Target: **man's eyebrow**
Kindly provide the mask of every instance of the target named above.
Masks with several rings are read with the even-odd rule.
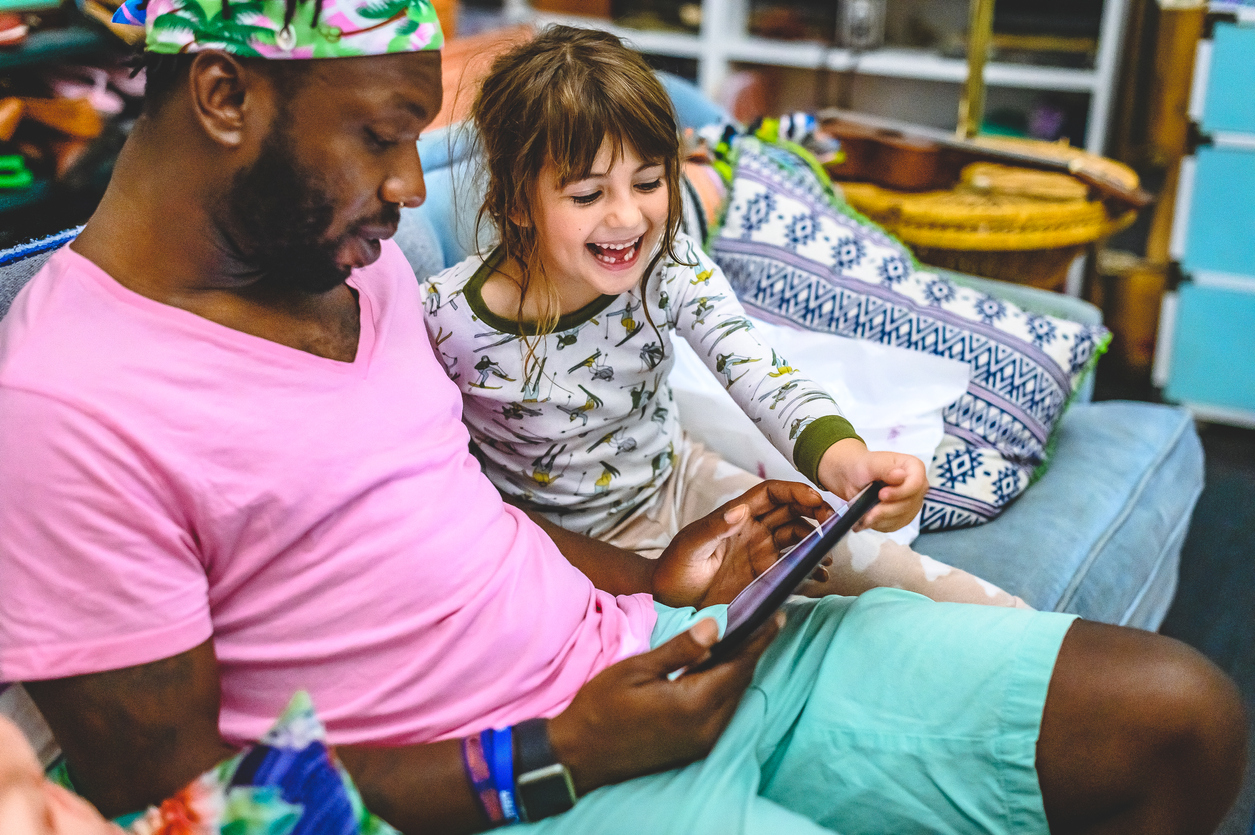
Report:
[[[421,122],[425,122],[432,117],[425,106],[420,103],[399,95],[394,98],[394,104],[399,108]]]

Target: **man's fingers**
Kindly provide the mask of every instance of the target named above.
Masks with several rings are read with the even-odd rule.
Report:
[[[749,517],[749,508],[744,504],[740,504],[723,513],[723,520],[729,527],[729,532],[737,527]]]
[[[759,518],[774,511],[779,505],[794,506],[802,513],[811,515],[826,504],[816,489],[798,482],[770,480],[761,483],[749,491],[736,501],[746,503],[755,517]]]
[[[735,699],[739,701],[740,693],[749,682],[758,659],[778,634],[785,621],[784,613],[778,611],[770,618],[727,660],[708,669],[684,678],[691,679],[696,683],[709,682],[709,686],[721,689],[734,681],[737,685],[727,692],[735,694]]]
[[[781,526],[791,524],[811,518],[826,519],[832,513],[822,513],[820,509],[790,505],[781,505],[759,517],[757,521],[771,531]],[[822,508],[827,508],[826,503]]]
[[[783,549],[796,544],[814,531],[814,527],[807,521],[799,519],[788,525],[779,527],[772,531],[772,538],[774,546],[778,549]]]
[[[669,640],[657,648],[636,658],[651,677],[663,677],[676,670],[696,664],[704,658],[713,644],[718,640],[718,625],[713,618],[703,618],[687,630]]]

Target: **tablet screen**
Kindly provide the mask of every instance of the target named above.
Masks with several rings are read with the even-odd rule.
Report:
[[[797,566],[806,561],[816,547],[825,532],[835,527],[848,511],[848,507],[843,511],[837,512],[790,549],[768,569],[756,578],[729,603],[726,634],[741,626],[767,599]],[[808,577],[814,566],[805,573]]]
[[[705,669],[727,658],[776,611],[821,562],[823,558],[879,500],[878,493],[885,485],[876,480],[851,502],[845,511],[836,513],[816,528],[741,591],[729,605],[726,629],[723,638],[711,648],[710,657],[693,669]]]

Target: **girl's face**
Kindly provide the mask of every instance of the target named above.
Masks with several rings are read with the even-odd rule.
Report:
[[[643,160],[631,146],[624,144],[620,157],[612,162],[614,147],[610,140],[602,142],[588,178],[561,185],[551,161],[542,168],[534,205],[538,247],[547,278],[554,283],[562,302],[563,312],[574,310],[602,295],[618,295],[638,285],[654,251],[660,244],[668,219],[668,194],[663,163]]]

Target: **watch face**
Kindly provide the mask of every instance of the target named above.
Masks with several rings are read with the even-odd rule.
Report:
[[[561,813],[573,807],[576,801],[576,794],[569,770],[559,762],[518,775],[516,779],[517,791],[526,821],[536,821]]]

